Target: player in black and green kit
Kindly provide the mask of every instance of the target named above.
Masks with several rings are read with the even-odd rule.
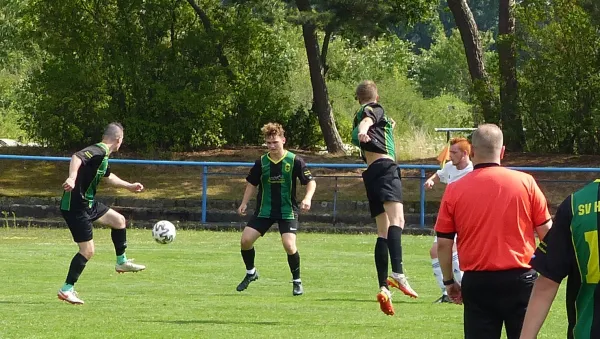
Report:
[[[254,265],[255,251],[253,246],[255,241],[266,233],[271,226],[277,222],[283,246],[287,254],[288,263],[292,274],[293,284],[293,295],[303,295],[303,289],[300,277],[300,258],[296,245],[296,232],[298,228],[298,209],[305,211],[310,210],[312,197],[316,188],[316,183],[302,158],[284,149],[285,140],[284,131],[281,125],[276,123],[267,123],[261,130],[264,136],[269,152],[256,161],[246,179],[248,183],[241,203],[237,211],[241,215],[245,215],[248,202],[258,189],[257,200],[257,206],[254,214],[243,231],[241,239],[241,254],[247,270],[246,275],[242,281],[237,287],[237,291],[244,291],[251,282],[258,279],[259,275]],[[307,186],[305,195],[299,206],[296,200],[296,179],[303,185]]]
[[[361,106],[355,115],[352,136],[352,143],[360,148],[362,157],[367,164],[367,168],[362,175],[366,191],[371,217],[375,218],[378,236],[375,247],[375,262],[380,290],[377,296],[382,311],[388,315],[394,315],[389,286],[397,288],[410,297],[417,298],[418,294],[412,289],[403,271],[401,236],[405,224],[402,200],[402,190],[400,172],[396,162],[395,146],[393,131],[395,124],[393,120],[386,115],[382,106],[378,103],[379,97],[376,85],[373,81],[365,80],[356,87],[356,98]],[[392,268],[392,274],[388,277],[388,253]]]
[[[600,280],[600,259],[598,230],[600,223],[600,179],[587,185],[564,200],[557,210],[552,227],[538,247],[531,262],[532,267],[541,275],[535,283],[530,299],[521,334],[522,339],[536,338],[559,288],[561,281],[568,276],[566,295],[568,324],[567,339],[591,339],[600,338],[600,291],[598,287]]]
[[[61,202],[61,212],[79,249],[78,253],[72,259],[65,283],[58,293],[58,298],[73,304],[81,304],[85,303],[77,296],[74,286],[88,261],[94,254],[94,248],[92,222],[96,222],[112,227],[111,236],[116,251],[117,259],[115,270],[120,273],[127,272],[137,272],[143,270],[145,266],[134,263],[126,258],[125,251],[127,246],[126,237],[126,221],[124,216],[95,200],[96,190],[102,178],[112,185],[125,188],[133,192],[141,192],[144,187],[139,183],[130,183],[119,178],[111,172],[108,160],[111,153],[119,149],[123,140],[123,127],[118,123],[110,123],[104,131],[102,142],[85,148],[72,156],[69,168],[69,175],[63,184],[64,191]]]

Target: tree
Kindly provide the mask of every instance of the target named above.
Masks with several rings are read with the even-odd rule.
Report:
[[[500,0],[499,5],[499,25],[498,48],[500,76],[500,96],[501,108],[500,123],[503,129],[505,144],[508,150],[515,151],[522,151],[525,143],[525,137],[523,129],[523,125],[518,103],[518,87],[516,63],[515,15],[514,17],[515,0]]]
[[[316,26],[314,22],[307,21],[302,24],[303,39],[304,40],[309,67],[311,82],[313,90],[313,106],[312,111],[318,115],[319,124],[323,133],[325,144],[329,153],[341,153],[344,151],[343,144],[335,123],[335,119],[332,111],[324,75],[324,69],[322,60],[326,58],[326,51],[325,44],[323,50],[325,53],[321,53],[316,36]],[[297,0],[296,2],[299,11],[307,13],[311,12],[309,0]]]
[[[484,55],[478,29],[469,6],[465,0],[447,0],[450,9],[452,13],[461,36],[463,43],[470,75],[473,83],[473,91],[482,109],[485,122],[492,123],[499,123],[498,110],[498,99],[485,68]]]

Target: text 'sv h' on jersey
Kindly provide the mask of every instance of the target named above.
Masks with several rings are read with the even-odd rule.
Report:
[[[376,103],[369,103],[362,105],[355,115],[353,123],[352,140],[352,144],[361,148],[361,156],[363,151],[389,155],[392,159],[396,160],[395,149],[395,145],[393,133],[393,125],[391,120],[386,116],[382,106]],[[361,143],[358,138],[358,127],[361,121],[367,117],[371,118],[373,120],[373,124],[366,133],[372,139],[367,143]]]
[[[110,175],[110,168],[108,163],[109,155],[109,148],[103,143],[97,143],[97,144],[89,146],[74,154],[83,161],[79,167],[74,189],[70,192],[64,191],[61,201],[61,210],[67,210],[89,208],[92,206],[97,189],[101,179]]]
[[[294,219],[295,187],[295,182],[293,174],[295,156],[292,152],[286,151],[286,154],[280,159],[271,159],[268,153],[261,157],[261,163],[262,171],[259,188],[258,199],[258,217],[280,219]]]

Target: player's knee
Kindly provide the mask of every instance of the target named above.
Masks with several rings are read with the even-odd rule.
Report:
[[[95,252],[95,251],[94,247],[87,247],[89,248],[80,249],[80,254],[84,256],[87,260],[89,260],[94,256]]]
[[[437,252],[437,243],[434,243],[430,249],[430,255],[431,259],[436,259],[438,257]]]
[[[126,228],[126,218],[122,215],[120,213],[116,220],[116,224],[114,225],[116,229],[122,229]]]
[[[283,244],[283,246],[287,254],[291,255],[297,252],[297,248],[295,242],[290,242],[284,241]]]
[[[241,240],[240,241],[240,245],[242,250],[248,250],[252,248],[253,244],[253,243],[252,239],[242,236]]]

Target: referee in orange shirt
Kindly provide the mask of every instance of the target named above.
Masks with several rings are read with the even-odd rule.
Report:
[[[500,338],[504,324],[508,339],[519,338],[532,288],[538,274],[528,265],[536,247],[534,229],[542,239],[550,228],[552,223],[545,198],[532,176],[525,173],[508,169],[500,166],[504,151],[502,131],[497,125],[485,124],[478,127],[472,137],[472,159],[475,169],[458,181],[447,187],[442,200],[435,228],[438,239],[438,255],[448,295],[455,303],[464,303],[464,332],[467,339],[489,339]],[[460,258],[460,268],[464,273],[461,285],[453,280],[452,251],[455,234]]]

